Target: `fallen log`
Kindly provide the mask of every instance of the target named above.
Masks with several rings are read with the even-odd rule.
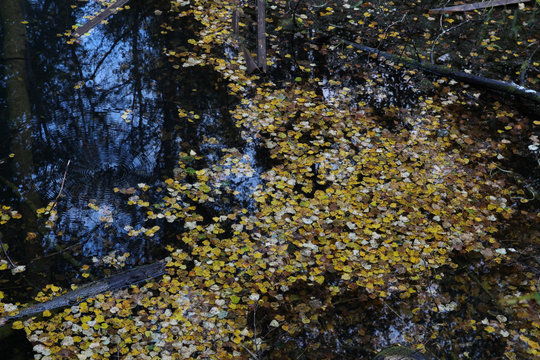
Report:
[[[119,8],[126,4],[129,0],[118,0],[113,4],[108,7],[99,14],[91,19],[86,23],[80,27],[75,30],[72,34],[73,38],[78,38],[85,34],[91,30],[112,14],[117,12],[118,8]]]
[[[463,12],[492,7],[503,6],[519,3],[529,2],[531,0],[489,0],[491,1],[476,2],[478,3],[459,5],[441,8],[431,9],[428,11],[431,13],[444,13],[459,12]]]
[[[524,87],[514,83],[502,81],[471,74],[461,71],[454,70],[445,66],[437,65],[428,63],[420,62],[404,56],[393,54],[343,39],[338,39],[342,42],[360,50],[375,54],[389,60],[401,63],[407,66],[426,72],[441,76],[446,76],[465,83],[518,96],[540,103],[540,92],[530,89]]]
[[[391,346],[393,347],[386,348],[382,350],[377,354],[373,360],[423,360],[432,359],[433,357],[429,353],[423,354],[418,350],[414,350],[410,348],[403,346]]]
[[[82,286],[74,290],[52,299],[46,302],[35,304],[22,309],[18,314],[0,319],[0,327],[12,321],[33,316],[39,315],[46,310],[51,311],[61,308],[74,305],[88,298],[94,297],[102,293],[115,291],[141,282],[161,276],[165,273],[165,261],[159,261],[155,263],[134,268]]]

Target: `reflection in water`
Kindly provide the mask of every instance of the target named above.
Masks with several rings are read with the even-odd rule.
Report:
[[[204,156],[199,166],[210,166],[221,161],[223,149],[236,148],[242,153],[250,168],[255,169],[255,145],[243,143],[228,112],[228,106],[234,102],[227,94],[225,86],[211,70],[198,67],[186,69],[173,65],[174,61],[163,50],[186,42],[196,25],[185,18],[182,24],[186,29],[158,37],[161,23],[165,18],[155,14],[152,1],[132,2],[131,7],[109,18],[109,23],[100,25],[78,43],[67,45],[68,36],[60,36],[75,23],[84,23],[84,16],[97,10],[96,2],[89,2],[78,9],[72,9],[68,0],[52,2],[32,1],[28,8],[29,63],[31,71],[29,92],[32,111],[34,168],[31,178],[43,205],[52,202],[58,195],[68,160],[67,177],[57,206],[58,218],[53,229],[41,227],[42,246],[48,250],[67,248],[81,263],[90,263],[91,256],[100,256],[115,250],[119,253],[130,252],[132,263],[151,261],[151,257],[163,255],[147,242],[158,244],[162,238],[175,238],[163,233],[150,239],[126,236],[125,226],[141,227],[144,215],[135,208],[127,206],[127,197],[112,189],[137,188],[137,184],[158,184],[162,176],[171,176],[180,151],[194,151]],[[258,171],[244,174],[230,174],[227,179],[243,206],[249,207],[249,195],[258,184]],[[0,187],[0,203],[14,203],[18,198],[3,183]],[[23,233],[13,240],[12,255],[25,252]],[[198,115],[200,121],[193,122],[178,118],[179,108]],[[0,166],[0,174],[10,181],[17,182],[8,168]],[[29,261],[43,256],[43,250],[37,250],[25,257]],[[216,204],[212,211],[225,209],[229,204]],[[52,258],[58,270],[66,265],[59,265],[59,255]],[[14,150],[1,149],[0,158]],[[180,230],[167,224],[167,232]],[[0,105],[4,112],[6,106],[2,98]],[[214,139],[211,145],[203,139]]]
[[[78,45],[66,45],[66,37],[59,37],[53,47],[38,49],[39,56],[32,59],[37,89],[33,100],[38,101],[35,145],[38,186],[45,203],[54,199],[58,192],[67,161],[72,160],[58,209],[59,217],[55,229],[46,235],[44,245],[49,247],[61,242],[81,241],[85,256],[100,255],[112,249],[111,245],[127,251],[120,235],[123,225],[141,221],[135,214],[121,207],[122,199],[113,193],[113,188],[133,186],[140,182],[154,182],[160,148],[160,128],[162,124],[162,115],[160,111],[160,95],[155,82],[146,74],[159,66],[159,45],[152,41],[147,28],[129,26],[144,21],[150,26],[157,20],[148,15],[149,9],[140,8],[118,13],[128,27],[124,27],[119,21],[111,22],[110,26],[98,26],[90,36],[84,37]],[[80,16],[94,12],[96,3],[89,3],[77,13],[79,22],[85,21]],[[126,223],[103,221],[103,212],[112,213],[112,208],[119,213],[114,216]],[[96,203],[100,211],[88,208],[88,202]],[[41,39],[51,35],[38,32],[33,35]]]

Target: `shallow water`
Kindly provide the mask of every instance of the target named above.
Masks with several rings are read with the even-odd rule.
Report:
[[[4,234],[11,258],[18,263],[28,265],[27,271],[16,278],[2,273],[0,288],[12,298],[26,300],[45,284],[52,283],[63,285],[85,280],[81,274],[81,265],[89,264],[92,275],[99,277],[112,270],[104,266],[92,266],[95,259],[114,252],[118,256],[128,251],[127,267],[163,258],[165,245],[181,246],[176,236],[183,230],[180,224],[166,224],[154,237],[128,236],[127,225],[138,229],[145,224],[143,211],[127,204],[128,194],[148,184],[150,188],[147,194],[149,200],[158,198],[152,189],[163,185],[163,179],[172,176],[181,152],[202,156],[189,164],[196,169],[216,167],[224,173],[217,179],[238,193],[196,211],[206,216],[230,210],[231,204],[253,211],[253,201],[249,196],[261,183],[260,174],[271,167],[273,161],[245,131],[243,136],[228,113],[240,100],[227,95],[226,83],[211,69],[198,67],[183,68],[178,59],[162,50],[181,47],[193,34],[198,25],[184,20],[179,31],[162,34],[164,17],[155,13],[154,5],[162,1],[133,2],[131,10],[121,11],[76,44],[67,44],[69,37],[61,35],[74,24],[84,22],[84,16],[95,10],[92,3],[73,10],[69,1],[33,1],[28,11],[28,88],[31,105],[31,157],[9,157],[16,132],[5,135],[10,125],[6,79],[0,80],[0,113],[1,119],[0,174],[5,181],[0,183],[0,203],[24,206],[30,202],[38,209],[57,199],[58,218],[53,228],[43,227],[44,220],[27,217],[10,223]],[[295,48],[303,36],[293,34],[291,42],[279,45],[294,48],[294,58],[271,68],[267,76],[269,80],[294,82],[297,76],[319,77],[315,91],[329,103],[340,97],[350,99],[354,111],[365,111],[376,115],[388,130],[394,131],[402,117],[414,117],[420,91],[402,77],[402,71],[380,63],[367,61],[365,69],[352,71],[331,54],[325,57],[313,49]],[[355,347],[358,341],[380,347],[408,341],[403,335],[411,326],[410,320],[399,319],[391,308],[366,301],[353,306],[343,305],[332,314],[342,320],[341,328],[324,334],[328,354],[347,354],[353,357],[370,351]],[[234,172],[224,158],[224,150],[237,153],[234,159],[242,159],[246,172]],[[309,345],[310,337],[303,339],[289,339],[300,347]],[[26,234],[40,229],[32,245]],[[299,70],[299,64],[313,69],[310,76]],[[340,85],[331,84],[333,78],[344,79]],[[404,114],[385,113],[389,107]],[[327,168],[335,167],[329,154]],[[448,133],[442,120],[441,136]],[[348,93],[343,90],[348,87],[360,91]],[[187,115],[179,118],[179,110]]]
[[[173,65],[169,54],[164,54],[162,47],[186,42],[196,25],[185,22],[186,29],[161,37],[156,36],[164,19],[156,14],[154,8],[160,2],[134,2],[129,10],[124,10],[109,18],[109,24],[98,26],[78,43],[68,44],[70,38],[64,35],[73,24],[86,22],[84,17],[97,9],[95,3],[90,2],[72,10],[69,0],[52,3],[35,1],[28,8],[28,89],[31,106],[31,162],[16,155],[12,160],[7,156],[14,151],[10,145],[17,134],[13,129],[3,143],[0,159],[6,159],[0,166],[0,174],[5,181],[0,186],[0,201],[6,204],[31,203],[35,210],[57,200],[58,217],[53,228],[42,227],[32,250],[24,244],[26,235],[21,229],[31,229],[36,222],[42,224],[45,219],[24,218],[5,232],[4,240],[9,246],[12,259],[21,263],[40,263],[39,269],[46,272],[39,283],[62,281],[66,284],[78,277],[76,268],[57,253],[63,249],[81,264],[92,264],[92,259],[115,251],[117,256],[129,251],[128,266],[148,262],[163,256],[167,238],[174,240],[174,226],[149,238],[127,236],[126,226],[138,228],[143,225],[143,215],[128,203],[121,189],[138,188],[143,184],[158,186],[165,177],[172,175],[180,151],[193,151],[203,156],[199,165],[210,166],[218,161],[224,148],[237,148],[250,159],[250,167],[256,170],[256,144],[243,142],[226,108],[236,100],[230,98],[211,70],[195,66],[185,70]],[[231,174],[228,178],[231,187],[239,191],[238,199],[249,206],[249,189],[257,186],[258,174],[257,170],[251,174]],[[3,133],[9,132],[10,122],[5,82],[0,81],[0,109]],[[177,116],[180,108],[200,120],[191,122]],[[27,173],[13,170],[32,169]],[[229,205],[216,203],[216,208]]]

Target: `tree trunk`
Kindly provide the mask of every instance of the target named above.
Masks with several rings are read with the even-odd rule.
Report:
[[[257,0],[257,64],[259,68],[264,72],[267,70],[266,57],[266,10],[265,12],[266,0]]]

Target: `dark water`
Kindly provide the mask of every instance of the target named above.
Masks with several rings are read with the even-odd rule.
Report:
[[[260,182],[258,174],[272,165],[268,155],[259,149],[256,142],[243,139],[228,111],[241,100],[227,95],[227,84],[210,68],[194,67],[184,68],[178,58],[166,53],[164,49],[182,49],[194,35],[199,25],[188,18],[169,24],[166,13],[157,13],[168,1],[130,1],[131,9],[119,12],[78,43],[68,44],[69,37],[64,35],[74,23],[85,23],[84,17],[97,9],[96,4],[67,0],[33,0],[25,8],[27,23],[26,81],[30,104],[28,147],[30,157],[17,154],[12,158],[14,139],[21,135],[11,127],[6,77],[0,78],[0,204],[12,205],[16,209],[41,208],[58,199],[56,207],[58,216],[53,227],[46,227],[46,218],[34,218],[28,210],[21,220],[13,220],[0,229],[13,262],[27,266],[27,271],[14,277],[8,272],[0,272],[0,289],[11,299],[27,301],[48,282],[63,285],[86,281],[81,275],[82,265],[90,265],[89,272],[97,278],[112,270],[107,264],[94,264],[93,260],[115,252],[116,257],[128,251],[127,267],[163,258],[166,245],[180,246],[176,234],[182,231],[181,225],[161,223],[162,228],[154,237],[128,236],[127,226],[138,228],[145,224],[143,211],[127,204],[126,189],[149,185],[151,189],[163,185],[162,180],[173,175],[180,152],[201,154],[202,158],[191,164],[194,168],[212,167],[222,156],[222,149],[236,148],[249,159],[254,174],[227,178],[231,187],[240,192],[230,199],[196,211],[208,215],[234,206],[251,209],[249,195]],[[317,93],[327,99],[337,96],[337,87],[331,85],[330,79],[341,78],[344,86],[363,89],[352,97],[355,103],[365,102],[390,130],[397,126],[396,116],[384,114],[384,109],[391,106],[401,109],[413,109],[419,91],[403,80],[401,72],[379,64],[371,70],[378,76],[371,85],[352,73],[341,60],[330,55],[325,57],[311,47],[301,47],[303,39],[292,33],[290,40],[279,44],[284,52],[290,51],[294,56],[271,68],[267,76],[269,80],[294,82],[296,77],[305,75],[299,66],[312,66],[312,77],[320,77]],[[369,324],[381,347],[396,343],[410,324],[400,322],[391,310],[380,304],[367,310],[362,302],[357,309],[347,303],[337,307],[335,316],[343,320],[343,329],[327,342],[332,345],[328,353],[345,353],[347,345],[345,339],[354,339],[360,324]],[[15,348],[14,341],[27,341],[21,331],[17,339],[12,338],[0,343],[0,349]],[[177,30],[163,34],[165,23]],[[159,196],[150,190],[147,194],[149,202]],[[0,74],[7,74],[5,62],[0,64]],[[179,118],[179,109],[186,113],[187,117]],[[351,348],[357,356],[362,349]],[[29,357],[21,350],[21,358]],[[0,39],[5,41],[2,28]]]
[[[228,107],[238,101],[227,95],[226,87],[211,70],[200,67],[182,68],[180,63],[164,52],[164,48],[175,48],[187,42],[198,25],[186,20],[178,31],[163,35],[161,25],[168,19],[155,10],[164,3],[159,1],[133,1],[130,8],[109,18],[109,23],[97,26],[90,36],[83,37],[79,43],[70,44],[66,32],[73,24],[86,22],[84,17],[97,9],[96,4],[71,1],[32,1],[26,9],[28,47],[26,55],[28,92],[31,108],[28,124],[32,136],[28,136],[30,160],[17,155],[12,160],[8,155],[13,152],[13,139],[20,136],[10,123],[6,82],[0,80],[0,107],[2,135],[0,174],[0,203],[29,208],[34,211],[56,201],[57,216],[52,227],[46,227],[47,217],[37,218],[30,216],[11,221],[3,232],[13,262],[29,266],[25,276],[32,279],[30,287],[21,283],[11,296],[22,298],[37,291],[44,284],[53,282],[67,284],[80,278],[80,265],[91,265],[90,271],[100,276],[103,269],[93,265],[93,259],[115,252],[116,257],[128,252],[132,255],[126,260],[127,266],[150,262],[165,255],[164,246],[178,241],[174,235],[178,228],[169,224],[154,237],[128,236],[125,227],[141,228],[144,219],[142,212],[133,206],[128,206],[123,189],[138,188],[144,185],[159,186],[164,178],[172,175],[180,151],[202,154],[196,165],[206,166],[216,161],[224,148],[235,148],[255,159],[255,143],[245,144],[229,116]],[[237,200],[249,207],[248,192],[259,182],[256,171],[253,176],[228,179],[240,193]],[[181,120],[178,114],[180,108],[189,115]],[[35,233],[30,247],[27,232]],[[39,269],[39,275],[32,273],[32,269]],[[209,138],[215,138],[213,142],[203,142]],[[13,281],[10,275],[3,282]],[[0,68],[6,74],[7,68]]]
[[[227,179],[239,194],[233,200],[239,207],[251,208],[249,195],[259,182],[258,173],[269,165],[269,159],[259,151],[256,142],[245,142],[228,112],[240,100],[227,95],[226,83],[212,69],[195,66],[184,68],[180,60],[163,49],[182,49],[200,26],[188,17],[169,25],[166,13],[155,10],[164,8],[165,1],[134,1],[129,3],[131,8],[108,18],[108,23],[97,26],[91,34],[72,44],[67,33],[73,24],[83,24],[86,16],[98,9],[95,2],[59,1],[30,1],[25,9],[28,48],[26,54],[28,92],[31,111],[28,124],[31,134],[24,139],[30,144],[29,154],[24,158],[18,154],[11,160],[8,155],[14,152],[12,144],[17,135],[10,122],[5,82],[0,81],[0,107],[2,134],[0,174],[0,202],[38,209],[57,200],[55,225],[51,228],[44,227],[46,218],[34,219],[30,211],[19,222],[12,221],[11,231],[4,236],[14,260],[24,264],[32,264],[43,273],[42,283],[71,283],[79,270],[64,254],[83,264],[92,264],[92,258],[106,255],[116,250],[116,256],[129,251],[128,266],[163,257],[163,246],[176,241],[174,234],[178,229],[169,224],[153,238],[127,236],[126,226],[137,228],[143,225],[143,214],[135,207],[127,205],[127,196],[113,190],[136,188],[146,184],[159,186],[165,177],[171,176],[181,152],[201,154],[203,158],[193,165],[201,168],[216,164],[223,148],[236,148],[251,161],[250,165],[255,171],[252,175],[231,177]],[[300,40],[293,35],[289,42],[281,44],[286,52],[290,46],[295,57],[270,69],[269,78],[282,81],[303,75],[298,66],[314,64],[312,75],[321,77],[319,93],[326,98],[336,96],[336,87],[329,85],[329,80],[337,76],[345,80],[344,85],[354,87],[358,85],[338,58],[321,56],[318,51],[301,46]],[[389,106],[408,107],[414,96],[412,87],[399,81],[399,75],[383,70],[380,83],[394,84],[386,91],[366,86],[357,101],[369,99],[375,110]],[[232,206],[230,200],[199,211],[210,212]],[[27,233],[34,232],[39,229],[32,246],[28,246]],[[176,31],[164,31],[166,25],[175,27]],[[186,113],[187,117],[179,118],[179,109]]]
[[[227,180],[238,195],[197,211],[206,215],[235,206],[252,209],[249,195],[260,182],[258,174],[271,165],[268,154],[261,152],[255,141],[245,142],[228,112],[240,100],[227,95],[226,83],[211,69],[198,67],[183,68],[179,61],[163,49],[181,49],[193,35],[199,25],[186,18],[174,25],[178,31],[162,34],[165,14],[157,15],[155,10],[167,2],[157,1],[131,1],[130,8],[109,18],[109,23],[100,25],[78,43],[68,44],[70,38],[64,34],[76,23],[84,23],[84,17],[96,10],[96,4],[65,0],[61,1],[31,1],[26,8],[28,50],[26,55],[30,135],[24,139],[29,145],[29,156],[8,158],[14,152],[12,144],[19,134],[12,129],[5,79],[0,81],[0,99],[1,133],[0,159],[6,159],[0,166],[0,203],[19,208],[30,207],[21,220],[13,220],[3,229],[3,240],[9,247],[9,254],[15,263],[28,266],[24,273],[13,276],[5,271],[0,274],[0,289],[10,298],[26,302],[46,284],[53,283],[65,286],[86,280],[81,275],[82,265],[90,265],[89,271],[96,279],[112,269],[106,264],[95,264],[93,260],[111,254],[119,256],[126,252],[131,254],[125,261],[127,267],[150,262],[166,255],[164,248],[168,244],[179,246],[176,234],[182,231],[181,225],[162,223],[162,228],[154,237],[128,236],[127,225],[137,229],[144,225],[144,213],[133,206],[128,206],[125,190],[147,185],[153,188],[163,185],[163,179],[172,175],[181,152],[201,154],[203,158],[190,165],[196,168],[211,167],[222,157],[222,149],[236,148],[249,159],[249,166],[255,170],[253,174],[231,176]],[[303,75],[299,64],[316,64],[312,74],[321,78],[319,93],[326,98],[337,96],[336,87],[329,84],[329,80],[337,76],[345,79],[344,85],[354,87],[358,85],[338,59],[322,57],[317,50],[302,48],[293,35],[290,42],[281,44],[286,52],[292,46],[295,57],[272,68],[268,77],[282,82]],[[366,87],[361,100],[370,99],[375,108],[393,105],[406,107],[413,90],[405,83],[385,93]],[[18,331],[15,337],[8,338],[1,348],[9,348],[15,358],[17,349],[22,359],[31,356],[23,333]],[[35,211],[56,200],[57,218],[51,228],[46,226],[46,217],[34,218]],[[387,83],[400,83],[389,70],[381,75]],[[188,114],[185,118],[179,118],[179,109]],[[7,73],[7,68],[0,64],[0,72]],[[149,189],[148,200],[155,198]]]

